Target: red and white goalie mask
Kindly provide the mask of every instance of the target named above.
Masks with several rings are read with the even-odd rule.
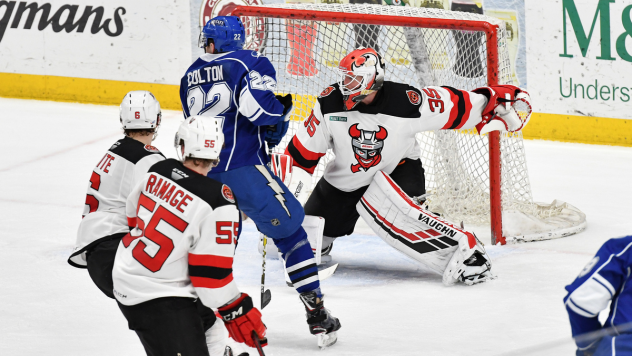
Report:
[[[340,61],[339,68],[339,86],[344,99],[345,110],[350,110],[368,95],[380,89],[383,85],[385,69],[385,63],[383,59],[374,49],[361,47],[351,52]]]

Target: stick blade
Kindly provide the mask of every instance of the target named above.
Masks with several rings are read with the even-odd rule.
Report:
[[[336,271],[339,265],[337,262],[335,265],[329,267],[319,271],[318,273],[319,275],[319,280],[322,281],[327,279],[333,275]]]
[[[269,289],[266,289],[261,295],[261,310],[262,310],[270,303],[271,299],[271,293]]]

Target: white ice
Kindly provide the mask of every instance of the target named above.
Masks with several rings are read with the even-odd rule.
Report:
[[[338,343],[322,353],[336,355],[571,355],[575,352],[563,303],[564,286],[571,282],[605,240],[632,233],[629,204],[632,200],[632,148],[599,146],[527,140],[526,149],[532,187],[536,201],[549,202],[556,198],[577,206],[587,215],[588,227],[582,234],[555,240],[517,245],[489,246],[489,236],[485,237],[498,279],[481,285],[444,287],[439,276],[428,272],[387,245],[365,228],[354,235],[337,240],[333,250],[333,259],[341,264],[337,274],[322,283],[327,306],[342,322]],[[117,107],[7,99],[0,99],[0,185],[0,355],[143,355],[143,349],[134,332],[128,330],[126,322],[113,300],[107,298],[93,285],[86,270],[73,268],[65,262],[73,247],[91,170],[113,142],[121,137]],[[273,302],[263,311],[270,345],[264,349],[267,355],[317,355],[316,338],[309,335],[302,306],[295,291],[285,286],[279,261],[268,261],[268,280]],[[235,259],[235,277],[240,287],[258,303],[261,259],[256,250],[258,234],[251,223],[245,226]],[[181,119],[179,112],[165,110],[163,123],[155,145],[171,158],[175,155],[172,143],[174,132]]]

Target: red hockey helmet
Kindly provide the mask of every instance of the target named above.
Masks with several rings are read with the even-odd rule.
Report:
[[[361,47],[350,53],[341,60],[339,66],[339,86],[344,98],[345,106],[345,110],[350,110],[359,102],[371,93],[380,89],[383,85],[385,70],[385,63],[383,59],[374,49]]]

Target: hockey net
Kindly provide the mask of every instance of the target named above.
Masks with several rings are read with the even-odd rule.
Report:
[[[386,80],[404,83],[420,88],[432,85],[449,86],[469,90],[490,84],[512,84],[510,63],[506,44],[507,35],[503,21],[482,15],[425,8],[355,4],[304,4],[238,6],[232,13],[241,17],[246,27],[247,41],[245,48],[253,49],[270,59],[277,71],[277,92],[294,94],[295,109],[288,133],[275,151],[282,153],[304,118],[308,117],[319,93],[338,79],[335,69],[346,54],[360,46],[375,48],[386,60]],[[493,133],[492,140],[473,131],[442,130],[417,134],[425,174],[429,208],[449,219],[475,225],[492,224],[492,243],[510,241],[531,241],[566,236],[584,230],[586,223],[584,214],[569,204],[555,201],[551,204],[533,203],[526,162],[522,133],[504,134]],[[328,162],[335,158],[331,151],[321,159],[313,178],[312,188],[321,177]],[[494,226],[502,228],[494,232]]]

